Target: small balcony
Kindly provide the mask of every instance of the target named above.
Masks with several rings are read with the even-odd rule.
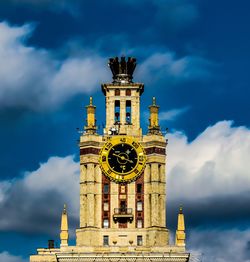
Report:
[[[115,223],[119,222],[124,223],[129,221],[131,224],[133,220],[133,209],[131,208],[114,208],[114,210],[113,219]]]

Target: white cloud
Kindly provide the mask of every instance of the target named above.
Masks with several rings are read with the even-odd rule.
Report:
[[[107,78],[106,60],[98,55],[93,55],[89,51],[87,55],[81,55],[69,57],[64,60],[58,60],[53,57],[54,54],[47,50],[36,48],[29,46],[25,43],[27,39],[32,33],[34,26],[28,24],[19,27],[17,26],[13,27],[3,21],[0,25],[0,107],[19,107],[30,108],[34,110],[38,110],[56,107],[76,94],[81,93],[89,94],[99,88],[100,82]]]
[[[10,254],[6,251],[4,251],[0,253],[0,261],[5,262],[27,262],[27,260],[25,260],[21,257],[19,256],[15,256]]]
[[[204,198],[218,196],[223,196],[242,193],[250,190],[250,175],[249,177],[250,163],[249,159],[250,151],[250,130],[245,127],[232,127],[232,121],[222,121],[210,126],[195,139],[191,142],[188,142],[188,138],[185,134],[178,132],[173,133],[168,135],[168,171],[167,175],[168,179],[168,193],[171,199],[182,197],[191,200],[195,200],[199,198]]]
[[[137,75],[139,79],[144,79],[148,82],[164,80],[166,85],[172,83],[197,79],[201,80],[203,79],[207,79],[211,77],[211,68],[213,67],[213,63],[206,59],[198,56],[193,55],[177,58],[175,53],[169,51],[169,52],[156,53],[152,55],[143,62],[138,69]],[[152,75],[154,76],[152,79]]]
[[[166,111],[161,111],[159,114],[159,121],[160,123],[164,121],[173,121],[177,119],[178,117],[184,113],[189,110],[190,107],[188,106],[186,107],[180,108],[176,108]],[[144,111],[143,114],[143,116],[145,123],[148,123],[150,115],[149,111]]]
[[[159,114],[159,120],[162,121],[172,121],[174,120],[181,115],[189,110],[189,107],[185,107],[181,108],[177,108],[166,111],[161,111]]]
[[[232,127],[232,121],[221,121],[214,125],[209,127],[196,138],[192,142],[188,142],[187,136],[179,132],[168,134],[167,161],[167,185],[168,201],[178,201],[180,198],[195,202],[200,199],[207,199],[216,197],[224,202],[225,196],[237,195],[237,197],[249,190],[250,180],[249,172],[250,168],[249,156],[250,154],[250,130],[245,127]],[[24,230],[50,230],[52,224],[59,219],[63,203],[66,202],[70,208],[70,213],[75,220],[78,220],[79,191],[78,178],[79,168],[79,163],[75,162],[72,156],[62,158],[58,157],[51,157],[46,163],[42,163],[38,169],[30,172],[26,172],[23,178],[11,181],[2,181],[0,185],[0,211],[6,215],[0,218],[0,229]],[[48,223],[44,223],[46,229],[38,222],[42,217],[46,217]],[[23,225],[29,225],[27,228]]]
[[[1,182],[8,185],[7,188],[0,187],[0,196],[3,195],[0,204],[0,213],[5,215],[0,217],[0,230],[10,230],[28,232],[59,233],[60,217],[63,208],[63,204],[67,203],[70,219],[70,223],[78,221],[79,217],[79,163],[75,162],[72,155],[63,158],[57,157],[52,157],[45,163],[40,164],[40,166],[37,170],[30,172],[26,172],[23,178],[10,181]]]

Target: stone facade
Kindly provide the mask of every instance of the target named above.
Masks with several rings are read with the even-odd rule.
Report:
[[[38,254],[30,257],[30,261],[34,262],[49,261],[169,261],[189,261],[189,254],[185,250],[184,216],[180,217],[181,224],[177,230],[178,240],[175,245],[169,245],[169,232],[166,226],[166,174],[165,170],[166,158],[166,141],[160,131],[158,120],[158,107],[153,99],[153,104],[150,108],[150,118],[148,134],[142,136],[142,130],[140,124],[140,101],[144,88],[144,84],[131,82],[132,76],[126,80],[126,75],[120,74],[113,83],[103,84],[102,88],[106,101],[106,124],[102,135],[96,134],[95,117],[95,107],[90,99],[90,104],[87,108],[87,125],[83,134],[80,139],[80,226],[76,231],[76,246],[61,245],[60,249],[52,248],[36,250]],[[113,181],[109,181],[101,171],[99,159],[99,152],[109,137],[119,135],[132,137],[142,145],[146,153],[147,161],[142,175],[135,181],[123,185]]]

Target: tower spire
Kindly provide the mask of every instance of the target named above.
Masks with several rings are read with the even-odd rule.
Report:
[[[67,215],[66,204],[64,204],[64,207],[61,218],[61,229],[60,238],[61,244],[60,243],[61,248],[63,246],[68,246],[68,236],[69,238],[68,229],[68,219]]]
[[[93,99],[91,96],[90,99],[89,105],[86,106],[87,112],[87,126],[84,127],[84,128],[86,132],[87,133],[91,134],[95,134],[96,132],[97,127],[96,126],[95,112],[96,106],[93,105]]]
[[[156,99],[154,96],[152,99],[152,105],[149,106],[150,112],[149,125],[148,129],[149,133],[154,134],[158,134],[160,133],[159,118],[158,114],[159,108],[158,104],[157,106],[156,103]]]
[[[185,231],[185,226],[183,210],[182,206],[180,206],[179,211],[178,217],[178,221],[176,233],[176,238],[175,243],[177,246],[181,246],[185,247],[185,242],[186,238]]]

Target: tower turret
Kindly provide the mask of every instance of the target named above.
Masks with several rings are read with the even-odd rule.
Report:
[[[113,82],[111,83],[102,84],[102,90],[105,96],[106,100],[106,126],[104,130],[105,135],[115,134],[132,135],[130,136],[141,137],[142,135],[142,131],[140,125],[140,97],[144,90],[144,85],[141,83],[132,83],[133,73],[135,69],[136,65],[136,59],[130,57],[126,60],[125,56],[120,59],[116,58],[109,58],[109,66],[113,75]]]
[[[149,133],[154,134],[159,134],[160,130],[159,121],[159,114],[158,116],[159,107],[160,106],[156,105],[156,99],[154,96],[152,100],[152,105],[149,106],[150,112],[149,125],[148,129]]]
[[[60,238],[61,244],[60,243],[61,248],[63,246],[68,246],[68,240],[69,236],[68,231],[68,220],[67,215],[66,206],[64,203],[64,207],[61,218],[61,229]]]
[[[186,238],[185,231],[185,227],[184,216],[182,207],[180,207],[178,217],[178,221],[176,233],[176,239],[175,243],[177,246],[181,246],[185,247],[185,242]]]
[[[96,132],[97,127],[96,126],[95,112],[96,106],[93,105],[93,99],[94,98],[90,97],[90,101],[89,105],[86,106],[87,112],[87,126],[84,127],[84,128],[86,132],[87,133],[91,134],[95,134]]]

